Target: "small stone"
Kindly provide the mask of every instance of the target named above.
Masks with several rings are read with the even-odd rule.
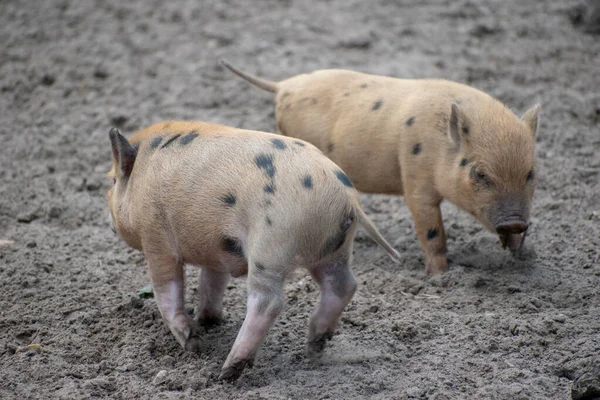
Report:
[[[367,49],[371,47],[372,43],[372,38],[368,35],[364,35],[362,36],[357,36],[349,38],[344,39],[338,42],[338,46],[343,48],[350,49]]]
[[[373,313],[377,313],[379,309],[380,308],[376,305],[372,305],[369,309],[369,312]]]
[[[17,216],[17,218],[18,222],[23,223],[29,223],[38,218],[36,214],[35,216],[35,213],[22,213]]]
[[[157,386],[162,384],[166,382],[168,373],[166,370],[162,370],[160,371],[159,371],[153,380],[153,384]]]
[[[128,120],[128,117],[123,115],[114,115],[116,116],[112,116],[110,120],[111,124],[117,127],[121,127],[125,125],[125,124]]]
[[[566,316],[562,314],[558,314],[552,318],[553,320],[559,323],[565,323],[566,321]]]
[[[42,78],[41,80],[41,84],[45,86],[50,86],[54,84],[55,82],[55,78],[54,76],[49,74],[45,74]]]
[[[48,217],[52,219],[54,219],[59,218],[62,212],[62,210],[58,207],[51,207],[48,212]]]
[[[101,66],[97,66],[94,72],[94,77],[100,79],[106,79],[109,75],[109,74],[105,67]]]
[[[26,244],[27,249],[28,248],[33,248],[37,247],[37,243],[35,241],[31,241]]]
[[[94,180],[96,181],[88,182],[87,182],[86,186],[86,190],[89,191],[95,191],[101,188],[102,185],[100,181]]]
[[[170,367],[174,366],[176,361],[174,357],[169,355],[166,355],[161,358],[160,363],[161,366]]]

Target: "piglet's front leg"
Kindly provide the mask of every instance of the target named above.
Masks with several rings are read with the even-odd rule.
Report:
[[[426,263],[426,273],[433,275],[442,273],[448,270],[446,239],[439,202],[433,205],[427,202],[425,197],[407,195],[407,204],[413,216],[415,224],[416,232],[425,255]]]

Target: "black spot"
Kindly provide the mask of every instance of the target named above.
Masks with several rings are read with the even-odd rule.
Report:
[[[270,183],[264,186],[264,192],[271,194],[274,194],[275,192],[275,188],[273,184],[274,183]]]
[[[465,158],[464,157],[461,161],[460,166],[463,167],[467,165],[469,161]]]
[[[236,197],[232,194],[230,193],[228,194],[222,198],[222,201],[231,207],[232,206],[236,204]]]
[[[364,88],[363,89],[368,87],[368,84],[364,83],[360,85],[360,88]]]
[[[303,182],[303,186],[308,189],[311,189],[313,185],[312,181],[312,177],[309,175],[308,175],[304,177]]]
[[[462,126],[462,131],[464,135],[469,135],[470,131],[470,130],[469,126],[465,124],[465,125]]]
[[[329,143],[327,147],[327,152],[330,153],[334,150],[334,145],[333,143]]]
[[[258,168],[262,169],[266,172],[269,177],[273,177],[275,173],[275,168],[273,164],[273,156],[271,155],[266,154],[262,153],[264,154],[260,154],[255,158],[255,162],[258,167]]]
[[[421,152],[422,148],[422,147],[421,143],[418,143],[413,146],[412,153],[413,155],[417,155]]]
[[[191,132],[186,135],[182,137],[181,136],[180,142],[182,145],[186,145],[193,141],[195,138],[199,136],[199,134],[195,132]]]
[[[532,180],[535,176],[535,173],[532,169],[528,174],[526,178],[527,183],[528,182]]]
[[[305,144],[304,143],[299,141],[295,141],[294,143],[299,146],[301,147],[305,147]]]
[[[379,99],[381,100],[376,101],[373,106],[372,109],[372,111],[375,111],[380,109],[383,104],[383,100]]]
[[[181,136],[179,133],[171,138],[161,146],[161,149],[163,149],[167,147]]]
[[[438,234],[438,230],[434,228],[430,229],[428,229],[427,235],[427,239],[430,240],[434,239]]]
[[[349,187],[353,187],[353,185],[351,181],[348,177],[343,171],[339,170],[335,172],[337,177],[345,186]]]
[[[151,143],[151,147],[152,149],[156,149],[161,143],[163,139],[162,137],[156,137],[152,139]]]
[[[272,226],[272,221],[270,217],[268,216],[267,215],[265,219],[267,224],[267,225]]]
[[[234,239],[226,236],[222,238],[221,245],[222,249],[228,253],[238,257],[244,257],[244,254],[243,249],[240,243]]]
[[[271,139],[271,143],[278,149],[281,150],[285,150],[287,147],[284,141],[280,139]]]
[[[255,263],[256,268],[261,271],[264,271],[265,270],[265,266],[263,264],[259,263]]]
[[[406,121],[406,125],[410,127],[411,126],[413,125],[415,121],[415,117],[413,117],[415,116],[411,117]]]

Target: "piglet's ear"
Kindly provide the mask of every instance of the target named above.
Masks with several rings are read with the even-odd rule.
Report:
[[[535,137],[538,127],[539,113],[541,108],[541,104],[536,104],[527,111],[525,113],[521,118],[529,127],[531,131],[533,136]]]
[[[450,116],[449,121],[449,130],[448,135],[459,149],[461,142],[461,135],[459,129],[459,110],[457,104],[452,104]]]
[[[136,148],[130,144],[126,138],[122,136],[117,128],[112,128],[109,133],[109,137],[111,142],[113,156],[116,166],[117,172],[121,178],[128,178],[132,171],[137,154]]]

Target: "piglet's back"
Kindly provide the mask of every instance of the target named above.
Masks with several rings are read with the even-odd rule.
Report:
[[[138,156],[133,172],[130,190],[135,198],[134,203],[144,203],[143,213],[154,212],[156,218],[148,218],[144,215],[133,216],[140,221],[160,219],[180,236],[191,235],[201,229],[238,237],[269,226],[275,233],[279,230],[288,232],[291,226],[298,230],[309,229],[312,224],[327,222],[338,226],[337,216],[358,206],[358,196],[347,176],[314,146],[296,139],[260,132],[237,129],[200,122],[167,121],[152,126],[132,136],[131,142],[138,147]],[[332,221],[318,221],[329,217]]]

